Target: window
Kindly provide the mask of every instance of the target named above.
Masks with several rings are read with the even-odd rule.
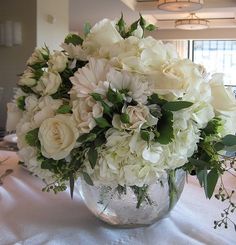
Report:
[[[193,61],[200,64],[204,65],[209,73],[225,73],[225,85],[236,86],[236,40],[196,40],[192,42],[192,53]]]

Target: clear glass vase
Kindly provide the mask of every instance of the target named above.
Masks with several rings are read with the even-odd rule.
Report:
[[[89,185],[81,178],[77,186],[77,187],[85,204],[91,212],[100,219],[108,224],[120,227],[128,228],[151,225],[168,214],[177,202],[183,190],[185,181],[185,172],[182,170],[167,172],[155,183],[147,186],[147,194],[141,203],[138,204],[138,195],[136,187],[117,188],[117,186],[104,186],[106,185],[94,186]]]

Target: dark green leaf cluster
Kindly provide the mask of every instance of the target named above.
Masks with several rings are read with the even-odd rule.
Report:
[[[120,18],[116,25],[117,27],[117,29],[122,37],[124,38],[128,38],[128,37],[133,35],[134,31],[138,29],[139,24],[142,29],[144,34],[144,31],[153,31],[157,28],[154,25],[150,24],[148,25],[145,20],[140,13],[140,18],[136,21],[131,24],[128,28],[123,18],[123,13]]]

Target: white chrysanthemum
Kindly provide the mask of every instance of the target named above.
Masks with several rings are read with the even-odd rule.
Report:
[[[90,93],[94,92],[94,91],[100,87],[101,87],[101,92],[104,85],[104,81],[106,81],[106,74],[108,70],[108,65],[106,60],[104,59],[96,59],[90,58],[88,64],[82,68],[78,69],[78,71],[74,73],[74,76],[70,78],[71,82],[72,82],[73,86],[70,92],[73,96],[74,95],[79,98],[84,97],[88,97]]]
[[[61,46],[68,54],[69,58],[81,60],[85,61],[87,60],[87,56],[86,56],[85,52],[80,45],[73,45],[72,43],[66,44],[67,43],[62,43]]]
[[[109,83],[111,88],[116,90],[125,92],[128,101],[132,100],[132,99],[139,103],[146,104],[147,102],[147,97],[152,94],[151,93],[150,89],[149,84],[146,77],[141,75],[135,75],[135,74],[124,71],[115,71],[117,70],[111,68],[108,74],[107,75],[107,80]]]

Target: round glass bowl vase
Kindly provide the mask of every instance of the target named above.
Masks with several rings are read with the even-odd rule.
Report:
[[[177,171],[165,172],[162,176],[156,183],[143,187],[140,189],[135,186],[128,187],[99,185],[100,186],[92,185],[94,186],[89,185],[81,178],[77,186],[81,196],[85,204],[91,212],[101,220],[111,225],[126,228],[131,228],[150,225],[167,215],[177,202],[183,190],[185,182],[185,173],[182,169]]]

